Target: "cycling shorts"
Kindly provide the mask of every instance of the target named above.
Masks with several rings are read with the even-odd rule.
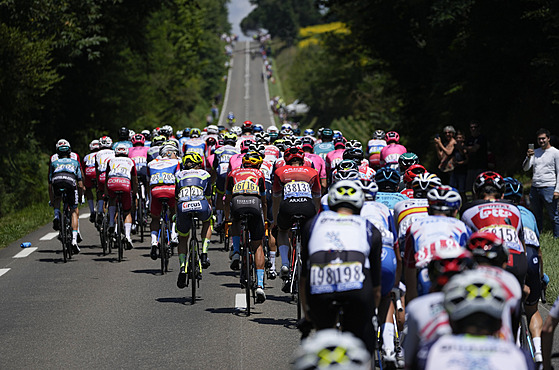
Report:
[[[273,204],[272,187],[272,183],[267,181],[265,182],[266,188],[266,193],[267,213],[267,219],[271,222],[273,222]]]
[[[314,327],[318,330],[330,328],[334,327],[338,316],[338,307],[332,304],[333,300],[343,305],[343,312],[342,325],[345,331],[349,331],[362,340],[366,345],[371,354],[374,350],[375,338],[371,333],[373,332],[372,321],[373,314],[375,309],[372,283],[369,270],[364,268],[363,272],[365,276],[362,289],[342,292],[319,294],[307,294],[307,301],[309,309],[310,318]],[[307,292],[310,292],[309,279],[307,279]]]
[[[383,246],[381,253],[381,292],[382,296],[384,296],[391,292],[392,288],[394,287],[396,270],[397,265],[395,252],[393,248]]]
[[[263,212],[261,200],[259,197],[255,196],[235,195],[231,201],[231,215],[234,220],[240,220],[241,215],[246,214],[252,215],[248,226],[251,236],[251,240],[256,241],[262,239],[265,233]]]
[[[221,194],[224,194],[225,192],[225,187],[226,183],[227,173],[225,173],[221,175],[217,175],[215,184],[216,186],[216,191]]]
[[[305,220],[304,221],[308,220],[316,215],[316,209],[313,201],[311,198],[301,197],[296,197],[290,198],[281,201],[280,208],[279,208],[277,224],[280,229],[285,230],[289,229],[293,226],[292,217],[295,215],[300,215],[304,216]]]
[[[517,279],[521,287],[523,287],[525,283],[528,266],[526,255],[524,253],[509,249],[509,259],[508,263],[506,267],[506,271],[512,273]]]
[[[208,221],[212,215],[212,209],[207,200],[204,199],[200,201],[180,202],[177,206],[177,220],[176,225],[178,233],[182,236],[186,236],[189,234],[192,227],[190,215],[191,213],[195,213],[198,219],[204,222]]]
[[[541,292],[542,286],[541,287],[540,269],[540,258],[538,254],[538,249],[534,247],[527,246],[526,250],[527,254],[527,271],[525,284],[530,288],[530,293],[525,301],[527,305],[533,305],[537,304],[541,296]]]
[[[72,179],[71,176],[63,175],[59,176],[55,175],[51,181],[53,192],[56,197],[60,197],[64,191],[67,195],[67,201],[71,209],[77,208],[79,202],[77,185],[75,179]]]
[[[131,185],[131,180],[124,178],[109,178],[106,185],[107,187],[108,195],[110,199],[117,199],[117,192],[122,192],[121,197],[122,206],[124,211],[127,211],[131,209],[132,200]]]
[[[162,206],[161,199],[167,198],[167,202],[169,210],[173,210],[176,202],[175,197],[175,185],[159,185],[151,188],[151,205],[150,210],[152,217],[159,217],[161,212]]]
[[[85,175],[83,179],[84,185],[87,188],[94,188],[96,184],[96,172],[94,167],[89,167],[85,169]]]

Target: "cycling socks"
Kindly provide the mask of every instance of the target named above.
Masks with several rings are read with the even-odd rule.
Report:
[[[232,239],[233,245],[233,249],[234,253],[240,254],[240,236],[233,236]]]
[[[541,343],[541,337],[533,337],[532,340],[533,340],[534,348],[534,352],[537,353],[539,352],[540,353],[542,352]]]
[[[275,268],[275,262],[276,252],[274,251],[270,251],[269,254],[270,259],[271,267],[274,271]]]
[[[158,231],[152,231],[151,234],[151,243],[152,245],[157,244],[158,240]]]
[[[60,215],[61,213],[59,208],[54,208],[54,218],[60,218]]]
[[[93,199],[89,199],[88,202],[89,207],[90,211],[90,213],[95,213],[94,204],[94,203]]]
[[[114,226],[115,222],[116,206],[109,206],[109,226]]]
[[[388,322],[382,325],[383,349],[387,352],[392,351],[394,351],[394,324],[392,323],[388,323]]]
[[[131,238],[131,231],[132,223],[126,223],[124,224],[125,234],[126,238],[130,240]]]
[[[256,269],[257,281],[257,286],[263,287],[264,285],[263,286],[264,273],[264,269]]]
[[[282,262],[282,266],[289,266],[289,255],[288,257],[289,251],[289,246],[287,245],[280,245],[279,248],[280,253]]]
[[[206,238],[204,238],[203,243],[202,249],[202,253],[207,253],[208,245],[209,247],[210,240]]]
[[[73,230],[72,233],[72,244],[77,244],[77,240],[78,232],[77,230]]]
[[[179,258],[180,268],[182,272],[185,268],[186,264],[186,254],[179,254]]]

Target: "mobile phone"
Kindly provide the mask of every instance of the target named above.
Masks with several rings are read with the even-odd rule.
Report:
[[[441,135],[437,134],[436,133],[435,138],[440,138],[440,136]]]
[[[535,144],[532,143],[528,144],[528,149],[534,150],[534,145]]]

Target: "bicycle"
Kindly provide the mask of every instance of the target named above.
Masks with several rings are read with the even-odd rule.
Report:
[[[114,233],[118,255],[118,262],[121,262],[123,258],[124,242],[122,236],[124,225],[122,203],[121,198],[123,191],[116,191],[117,198],[116,201],[117,208],[116,212],[117,212],[115,229]]]
[[[100,212],[103,212],[102,222],[101,223],[99,232],[100,234],[101,245],[103,250],[103,255],[110,254],[112,252],[113,240],[111,236],[108,231],[109,227],[109,217],[108,210],[106,205],[107,199],[106,200],[103,194],[104,201],[105,199],[103,210],[100,210]]]
[[[297,320],[301,320],[301,314],[302,310],[300,297],[300,293],[298,287],[299,278],[301,273],[301,241],[302,223],[305,219],[305,216],[301,215],[292,215],[293,225],[291,229],[292,234],[291,241],[291,245],[292,249],[290,263],[291,261],[289,291],[291,294],[291,301],[297,300]]]
[[[201,279],[201,265],[199,251],[199,242],[196,235],[197,227],[197,223],[198,219],[195,212],[190,212],[189,216],[191,220],[191,237],[189,243],[188,253],[187,258],[187,286],[191,283],[192,300],[190,304],[194,304],[196,300],[196,289],[199,288],[199,283]]]
[[[163,275],[168,271],[169,260],[171,256],[170,233],[170,228],[168,212],[168,198],[159,198],[162,204],[162,208],[160,218],[159,243],[159,250],[161,266],[161,271]]]
[[[521,307],[521,311],[519,333],[519,344],[522,349],[530,354],[532,359],[535,361],[535,350],[533,342],[528,323],[527,316],[525,311],[524,302],[522,302]]]
[[[137,205],[135,214],[137,219],[135,221],[137,225],[140,238],[140,242],[143,243],[144,241],[144,232],[146,224],[145,220],[146,210],[145,187],[142,181],[139,185],[139,190],[136,196],[137,198]]]
[[[254,301],[256,302],[255,286],[256,278],[256,269],[254,261],[252,257],[250,235],[248,225],[252,216],[249,214],[241,214],[241,271],[240,278],[241,288],[245,288],[246,306],[246,313],[248,317],[250,314],[251,294]]]
[[[66,263],[68,259],[71,259],[73,254],[72,243],[71,208],[70,208],[68,199],[68,195],[65,188],[61,188],[60,191],[62,195],[63,203],[63,208],[60,217],[60,223],[59,238],[62,244],[63,258],[64,263]]]

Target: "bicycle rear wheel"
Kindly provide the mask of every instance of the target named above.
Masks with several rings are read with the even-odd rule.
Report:
[[[68,258],[67,239],[66,225],[67,221],[64,212],[62,212],[61,215],[61,224],[59,234],[60,232],[62,246],[63,258],[64,263],[66,263]]]
[[[192,299],[191,303],[194,304],[196,300],[196,292],[198,280],[197,277],[199,269],[197,256],[198,252],[198,244],[197,240],[195,240],[194,236],[195,230],[193,230],[193,236],[190,241],[190,245],[189,249],[190,251],[189,266],[190,264],[189,273],[190,273],[189,277],[191,281],[191,285]]]
[[[250,315],[251,297],[252,279],[251,274],[252,272],[250,260],[250,246],[249,235],[248,230],[244,230],[244,241],[243,266],[245,270],[245,288],[246,308],[246,312],[248,317]]]
[[[165,275],[167,263],[167,245],[168,241],[167,236],[167,230],[165,221],[162,218],[160,233],[160,240],[159,238],[160,243],[159,247],[160,251],[161,269],[161,273]]]
[[[123,225],[122,205],[119,200],[117,208],[118,215],[117,216],[117,225],[115,233],[116,239],[116,244],[118,252],[118,262],[121,262],[123,258],[124,242],[122,237]]]

